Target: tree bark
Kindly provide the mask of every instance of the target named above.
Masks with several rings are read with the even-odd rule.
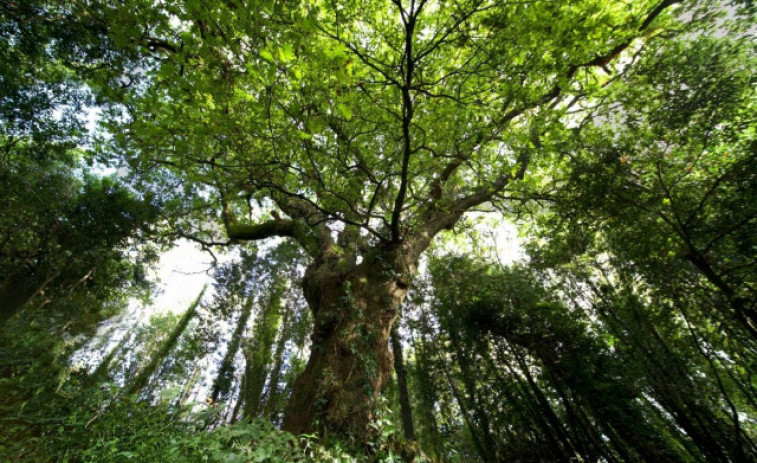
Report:
[[[304,294],[314,318],[311,353],[307,366],[297,381],[285,413],[283,428],[295,434],[317,432],[320,436],[329,433],[363,442],[367,436],[378,396],[391,374],[393,359],[389,346],[390,333],[398,313],[398,309],[407,294],[409,277],[415,273],[418,255],[399,247],[392,249],[373,249],[365,255],[362,264],[352,265],[337,256],[317,260],[307,268],[303,281]]]

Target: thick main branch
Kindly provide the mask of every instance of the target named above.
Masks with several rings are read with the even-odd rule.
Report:
[[[300,219],[279,219],[271,220],[256,224],[244,224],[238,223],[231,210],[231,206],[227,202],[224,206],[223,214],[225,227],[230,240],[251,241],[261,240],[274,237],[285,237],[293,239],[304,248],[306,252],[312,256],[316,256],[320,250],[319,242],[314,236],[309,226]]]

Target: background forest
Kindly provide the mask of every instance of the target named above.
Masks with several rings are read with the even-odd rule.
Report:
[[[0,461],[39,462],[278,462],[304,461],[757,463],[757,125],[754,6],[752,1],[638,0],[354,0],[117,0],[0,1]],[[189,289],[191,304],[157,313],[159,258],[176,246],[201,248],[212,262],[204,285]],[[518,239],[497,240],[511,230]]]

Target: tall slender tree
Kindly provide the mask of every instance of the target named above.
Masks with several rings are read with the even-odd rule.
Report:
[[[196,315],[198,307],[202,300],[206,287],[204,287],[200,292],[196,299],[192,302],[186,311],[178,321],[166,338],[150,356],[148,363],[138,371],[127,387],[127,391],[132,394],[137,394],[148,385],[150,379],[158,369],[162,363],[174,348],[180,338]]]
[[[403,353],[402,342],[396,326],[390,336],[392,351],[394,358],[394,370],[396,375],[399,399],[400,403],[402,425],[405,438],[409,441],[416,440],[415,429],[407,380],[407,373]]]
[[[229,393],[234,372],[234,360],[242,345],[243,339],[250,317],[252,313],[255,301],[253,297],[249,297],[243,305],[230,341],[228,344],[226,353],[222,361],[211,392],[211,398],[213,403],[217,403],[219,399],[224,397]]]

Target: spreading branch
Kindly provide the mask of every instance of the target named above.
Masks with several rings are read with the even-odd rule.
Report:
[[[240,241],[255,241],[275,237],[284,237],[293,239],[304,248],[306,252],[312,256],[316,256],[319,251],[319,244],[317,239],[313,237],[309,226],[300,219],[276,219],[256,224],[242,224],[237,221],[234,215],[230,204],[225,202],[223,212],[224,224],[228,235],[231,240]]]

